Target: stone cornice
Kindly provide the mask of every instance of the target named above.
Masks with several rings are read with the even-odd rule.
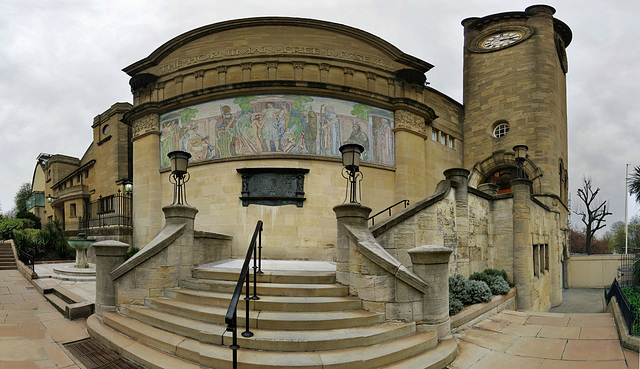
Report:
[[[145,58],[124,68],[123,71],[131,76],[133,76],[159,64],[166,57],[173,52],[189,43],[206,36],[226,31],[251,27],[269,26],[311,28],[338,33],[365,43],[389,56],[391,60],[422,72],[429,70],[434,66],[417,58],[404,53],[394,46],[381,38],[359,29],[336,23],[311,19],[284,17],[262,17],[258,18],[250,18],[226,21],[205,26],[184,33],[170,40],[158,48]]]

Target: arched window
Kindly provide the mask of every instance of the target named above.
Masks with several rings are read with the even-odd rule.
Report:
[[[499,121],[494,127],[493,132],[493,136],[497,138],[500,138],[506,135],[509,131],[509,124],[505,121]]]
[[[507,193],[511,193],[511,180],[518,178],[518,171],[517,167],[503,167],[495,170],[489,173],[484,179],[481,183],[491,183],[495,184],[499,186],[498,194]],[[529,178],[528,177],[525,172],[525,178]]]

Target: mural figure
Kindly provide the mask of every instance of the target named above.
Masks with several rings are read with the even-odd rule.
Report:
[[[248,155],[267,155],[275,153],[298,155],[312,155],[340,157],[339,147],[345,143],[357,143],[363,145],[366,149],[362,157],[362,161],[390,166],[394,166],[393,112],[358,103],[324,97],[297,95],[262,95],[258,96],[245,96],[206,103],[173,111],[162,115],[160,142],[162,167],[168,167],[170,163],[166,156],[170,151],[185,150],[192,154],[191,162],[197,162],[220,158]]]
[[[389,120],[385,118],[380,119],[380,124],[376,131],[375,138],[375,152],[374,154],[378,161],[382,163],[386,163],[392,160],[393,156],[393,132],[389,123]]]
[[[366,149],[362,154],[362,160],[366,161],[369,160],[369,139],[367,135],[363,132],[359,124],[354,122],[352,126],[353,130],[348,138],[345,143],[354,143],[362,145]]]

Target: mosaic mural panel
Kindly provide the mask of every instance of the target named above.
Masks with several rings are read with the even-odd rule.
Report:
[[[322,97],[298,95],[262,95],[248,96],[209,102],[170,112],[161,116],[161,158],[163,167],[169,167],[168,153],[175,150],[183,150],[192,154],[191,163],[213,159],[250,155],[289,154],[340,157],[339,147],[345,143],[358,143],[366,148],[362,156],[362,161],[389,166],[394,166],[393,112],[353,102]]]

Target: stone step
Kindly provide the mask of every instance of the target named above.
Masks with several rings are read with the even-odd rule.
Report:
[[[330,296],[335,297],[348,295],[348,287],[331,284],[317,284],[257,283],[258,291],[260,295],[278,296],[311,296],[318,297],[322,296],[326,297]],[[214,292],[233,293],[237,282],[233,281],[221,281],[202,279],[188,279],[179,282],[179,286],[184,288],[198,290]],[[251,293],[253,290],[253,282],[251,285]]]
[[[155,369],[198,369],[202,367],[197,364],[152,348],[142,343],[128,337],[104,325],[96,315],[92,315],[87,320],[87,330],[92,337],[108,348],[116,352],[127,359],[142,365],[146,368]]]
[[[347,328],[377,324],[384,322],[384,314],[369,312],[362,310],[354,310],[350,311],[308,312],[249,311],[249,327],[263,329],[311,330]],[[203,306],[165,298],[146,299],[146,305],[156,310],[209,323],[224,325],[224,318],[228,307]],[[245,310],[241,308],[242,302],[238,306],[237,316],[239,326],[245,326]]]
[[[162,368],[171,368],[169,358],[180,360],[185,357],[197,358],[202,368],[232,368],[232,351],[229,347],[202,343],[173,334],[149,326],[139,327],[140,322],[112,313],[105,313],[104,324],[93,315],[86,323],[91,335],[102,341],[108,341],[105,345],[132,361],[141,362],[140,345],[149,345],[147,353],[154,352],[145,357],[143,363],[149,367],[156,367],[149,364],[151,356],[156,357],[167,358],[167,365]],[[324,351],[286,352],[253,350],[245,348],[238,350],[238,366],[242,368],[346,368],[378,368],[422,354],[437,345],[437,334],[433,332],[419,332],[393,340],[371,345]],[[105,324],[112,324],[124,330],[120,333]],[[192,368],[191,363],[183,361],[184,368]],[[124,335],[131,334],[136,340]],[[139,336],[139,332],[144,332],[144,337]],[[162,347],[163,352],[155,347]]]
[[[455,338],[451,338],[440,341],[437,346],[432,349],[416,355],[404,360],[384,367],[386,369],[438,369],[445,368],[454,361],[458,354],[458,346]]]
[[[263,271],[263,274],[257,274],[257,281],[264,283],[284,283],[288,284],[292,283],[305,284],[336,284],[335,272],[299,272],[277,271]],[[193,277],[197,279],[223,280],[237,282],[240,272],[240,270],[220,268],[198,268],[193,270]],[[250,276],[252,282],[253,280],[253,269],[250,269]]]
[[[245,327],[238,327],[238,343],[242,348],[268,351],[295,352],[306,351],[321,351],[341,349],[376,344],[403,337],[415,333],[415,323],[384,323],[365,327],[328,330],[302,331],[266,330],[252,329],[253,337],[247,338],[240,336]],[[225,326],[191,321],[187,318],[181,317],[174,317],[168,314],[144,308],[132,307],[126,310],[127,317],[118,314],[105,316],[104,320],[106,325],[140,341],[147,343],[164,336],[162,332],[167,331],[201,342],[229,346],[232,342],[231,333],[227,332]],[[154,347],[171,352],[161,343]]]
[[[300,297],[278,296],[267,296],[261,295],[259,300],[254,300],[250,301],[250,310],[257,310],[284,311],[326,311],[349,310],[356,310],[361,308],[361,301],[353,297]],[[232,295],[228,293],[211,292],[185,289],[171,289],[165,291],[165,296],[176,300],[188,302],[201,305],[214,306],[228,308]]]

